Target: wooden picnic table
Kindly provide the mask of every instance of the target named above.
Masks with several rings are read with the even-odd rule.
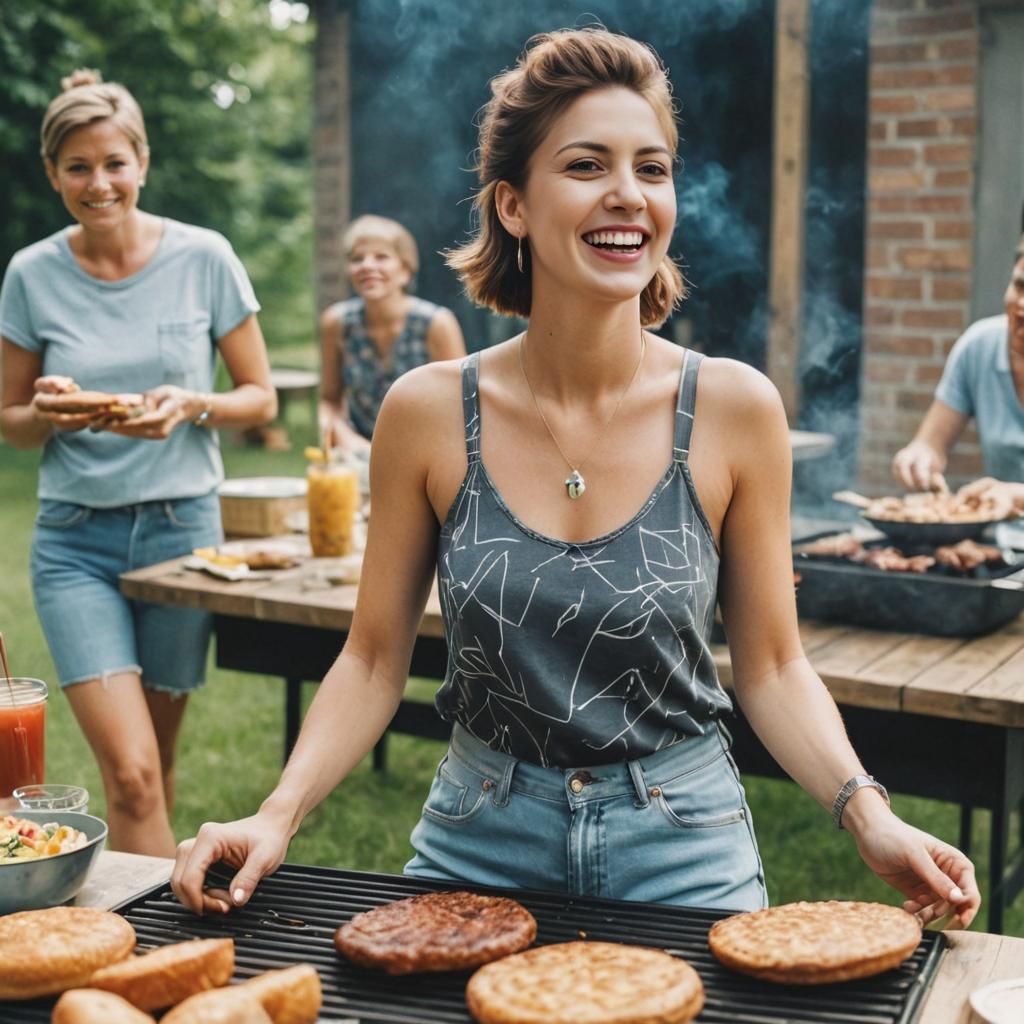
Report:
[[[961,847],[971,848],[972,808],[992,811],[989,851],[991,890],[987,900],[989,930],[1002,931],[1004,910],[1024,885],[1024,850],[1009,858],[1011,815],[1024,798],[1024,623],[1020,618],[990,635],[969,639],[934,637],[804,621],[800,626],[805,651],[841,709],[851,740],[869,771],[897,792],[952,802],[961,806]],[[302,681],[319,681],[335,659],[352,621],[358,586],[333,586],[325,579],[330,560],[306,558],[298,566],[248,581],[230,583],[182,567],[182,558],[122,575],[122,589],[128,596],[152,602],[204,608],[212,612],[220,667],[285,678],[285,757],[291,749],[300,724]],[[436,588],[429,598],[413,652],[411,675],[441,679],[448,657]],[[743,772],[785,778],[739,712],[726,724],[734,739],[735,758]],[[427,703],[403,700],[390,729],[441,740],[447,737],[449,727]],[[715,644],[712,651],[725,687],[732,686],[731,668],[726,644]],[[376,766],[384,765],[384,740],[374,752]]]
[[[917,1024],[983,1024],[970,1010],[968,1000],[971,992],[990,982],[1024,976],[1024,940],[977,932],[947,932],[948,945]],[[75,901],[75,905],[111,909],[169,880],[173,860],[108,851],[103,851],[85,886]]]

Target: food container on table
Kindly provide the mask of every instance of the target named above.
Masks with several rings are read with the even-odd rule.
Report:
[[[21,786],[42,783],[44,779],[45,747],[45,714],[48,691],[45,682],[37,679],[15,677],[7,678],[0,676],[0,799],[10,798],[13,790]]]
[[[289,514],[306,508],[306,481],[299,477],[251,477],[225,480],[218,489],[224,531],[227,536],[256,536],[263,537],[286,533],[288,529],[285,522]]]
[[[970,997],[970,1005],[975,1014],[988,1024],[1020,1024],[1024,1019],[1024,976],[990,983],[974,991]]]
[[[314,557],[345,557],[354,551],[354,526],[361,499],[358,473],[350,464],[328,462],[310,464],[307,468],[307,499],[309,540]]]
[[[53,822],[80,830],[87,836],[87,844],[73,851],[38,859],[0,861],[0,915],[20,911],[40,909],[59,905],[73,898],[83,886],[105,842],[107,831],[107,824],[97,817],[79,812],[45,810],[39,811],[15,810],[13,815],[41,824]]]
[[[16,788],[12,795],[18,802],[21,811],[70,811],[88,813],[89,791],[79,786],[59,784],[40,784]],[[22,816],[20,810],[17,816]]]

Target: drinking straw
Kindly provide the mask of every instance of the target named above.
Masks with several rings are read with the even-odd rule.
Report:
[[[38,781],[33,777],[28,742],[28,730],[23,726],[18,714],[6,647],[2,632],[0,632],[0,660],[7,686],[12,708],[15,715],[15,726],[13,733],[16,748],[22,754],[25,777],[32,782]]]

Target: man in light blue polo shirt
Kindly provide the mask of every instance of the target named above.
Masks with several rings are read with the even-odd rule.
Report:
[[[893,472],[910,490],[921,491],[945,488],[944,474],[950,450],[972,417],[976,422],[987,476],[1006,483],[1004,494],[1024,509],[1024,237],[1015,252],[1015,262],[1004,299],[1005,314],[976,321],[960,336],[949,356],[933,402],[912,441],[897,453],[893,461]]]

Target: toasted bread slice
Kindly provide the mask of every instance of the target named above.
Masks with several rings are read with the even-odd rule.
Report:
[[[233,985],[228,987],[202,992],[188,998],[172,1009],[161,1018],[161,1024],[272,1024],[271,1018],[253,995],[245,991],[243,985]]]
[[[229,938],[188,941],[161,947],[101,969],[89,980],[89,986],[118,994],[140,1009],[154,1010],[175,1004],[196,993],[226,985],[234,971],[234,940]]]
[[[51,1024],[129,1024],[155,1024],[154,1018],[114,993],[89,988],[68,990],[60,998],[54,1007],[51,1018]]]
[[[312,1024],[317,1020],[322,1001],[322,991],[319,976],[315,968],[307,964],[301,964],[292,967],[269,971],[243,982],[239,987],[257,998],[275,1024]]]

